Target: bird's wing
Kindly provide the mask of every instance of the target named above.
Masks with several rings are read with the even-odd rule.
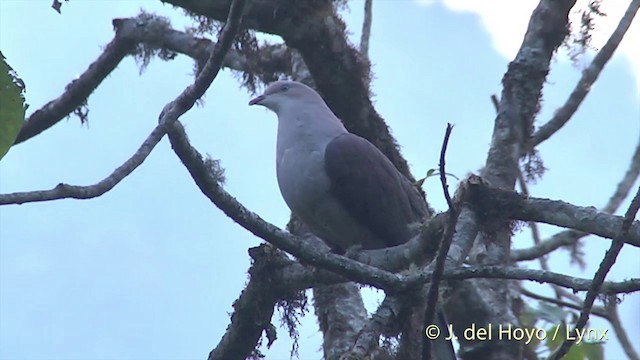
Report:
[[[325,152],[325,170],[330,180],[330,191],[346,210],[360,223],[386,242],[388,246],[394,246],[408,241],[411,235],[407,226],[426,217],[427,213],[426,204],[420,195],[407,178],[400,173],[384,154],[368,141],[356,135],[348,133],[339,136],[328,143]]]

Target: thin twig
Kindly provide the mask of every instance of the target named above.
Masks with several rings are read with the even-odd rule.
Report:
[[[454,126],[448,122],[441,150],[439,168],[440,178],[444,194],[449,207],[448,210],[449,219],[443,236],[443,240],[440,244],[431,281],[428,292],[424,320],[425,326],[433,324],[439,295],[439,286],[447,257],[448,251],[452,242],[458,217],[460,213],[459,207],[454,204],[450,196],[446,178],[445,159],[446,152],[450,136]],[[431,341],[424,341],[423,346],[423,359],[431,359]]]
[[[627,355],[630,360],[640,360],[640,357],[630,341],[626,331],[622,325],[618,313],[618,308],[617,297],[614,295],[610,295],[607,299],[605,307],[608,317],[608,319],[612,326],[616,335],[623,349]]]
[[[640,174],[640,136],[629,166],[623,177],[618,184],[614,192],[606,204],[602,209],[603,212],[608,213],[614,213],[620,206],[627,197],[633,185]]]
[[[624,241],[628,234],[635,217],[640,207],[640,188],[639,188],[626,213],[618,236],[613,240],[609,249],[606,253],[593,279],[593,281],[585,297],[581,313],[572,332],[580,331],[586,326],[592,306],[599,292],[601,286],[608,272],[615,262],[618,255],[624,244]],[[569,350],[573,344],[575,339],[567,339],[561,345],[552,355],[549,359],[557,360],[561,359]]]
[[[362,27],[362,31],[360,43],[360,53],[362,57],[368,60],[369,56],[369,47],[371,31],[372,23],[372,0],[366,0],[364,7],[364,18]]]
[[[584,99],[597,79],[600,73],[613,54],[624,37],[633,20],[636,13],[640,7],[640,0],[632,0],[616,28],[600,51],[596,55],[589,66],[583,72],[581,78],[563,106],[556,110],[554,116],[535,133],[530,143],[531,149],[550,137],[569,121]]]
[[[524,295],[531,298],[553,304],[563,307],[570,308],[576,310],[581,310],[582,305],[577,304],[537,294],[525,289],[521,289],[520,292]],[[593,314],[603,318],[609,320],[609,317],[604,308],[600,307],[595,307],[591,310]]]
[[[439,168],[440,174],[440,178],[445,198],[449,207],[449,211],[453,211],[454,205],[450,195],[448,187],[446,178],[445,165],[445,159],[446,151],[451,133],[453,128],[452,124],[448,123],[447,126],[443,142],[441,149],[440,158]]]
[[[175,100],[165,106],[160,116],[159,124],[153,130],[134,154],[106,178],[95,184],[86,186],[77,186],[60,183],[54,188],[50,190],[26,192],[20,192],[0,195],[0,205],[9,204],[19,204],[68,198],[83,199],[98,197],[112,189],[121,181],[141,165],[170,127],[179,117],[192,108],[196,101],[203,96],[219,72],[226,52],[231,46],[234,38],[239,28],[241,10],[246,0],[234,0],[230,11],[229,18],[222,31],[219,40],[214,47],[206,63],[192,85],[188,86]]]

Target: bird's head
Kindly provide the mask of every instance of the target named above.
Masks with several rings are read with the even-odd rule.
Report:
[[[256,97],[249,102],[249,105],[261,105],[271,110],[277,114],[282,110],[293,106],[302,102],[313,101],[319,101],[323,104],[323,101],[315,91],[309,87],[299,82],[282,80],[270,84],[262,94]]]

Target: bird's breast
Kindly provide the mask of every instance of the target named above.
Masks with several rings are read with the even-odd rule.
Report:
[[[277,175],[279,187],[283,197],[288,206],[295,212],[300,212],[313,206],[320,198],[325,197],[329,190],[330,183],[324,169],[324,153],[318,150],[291,148],[284,151],[278,160],[277,165]]]

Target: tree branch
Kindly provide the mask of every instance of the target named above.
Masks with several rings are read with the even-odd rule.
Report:
[[[247,285],[233,305],[234,311],[231,316],[231,322],[217,346],[209,354],[207,360],[245,359],[256,350],[257,344],[264,330],[269,326],[277,301],[285,297],[290,293],[283,284],[270,281],[269,273],[279,264],[288,260],[284,254],[274,251],[250,251],[255,262],[249,270],[250,277]]]
[[[531,16],[524,39],[516,56],[510,63],[502,81],[503,87],[489,150],[482,175],[493,187],[509,190],[514,189],[519,167],[518,161],[523,153],[525,144],[531,135],[535,116],[538,112],[542,89],[549,71],[549,63],[554,53],[568,34],[568,13],[577,0],[541,0]],[[511,292],[507,282],[483,281],[475,290],[470,287],[460,289],[469,289],[469,293],[459,295],[473,297],[471,301],[484,304],[484,308],[490,311],[472,313],[472,323],[497,323],[518,325],[518,319],[513,311],[512,302],[519,294]],[[494,232],[492,236],[481,236],[475,246],[475,252],[484,254],[474,259],[482,264],[508,264],[510,259],[511,233],[507,223],[494,223]],[[478,347],[471,343],[461,343],[461,352],[466,352],[465,346],[478,359],[522,358],[522,344],[515,342],[506,342],[497,346],[488,342]]]
[[[607,299],[605,305],[605,310],[608,316],[608,318],[621,345],[630,360],[640,360],[640,357],[630,341],[626,331],[622,325],[618,314],[617,299],[616,295],[610,295]]]
[[[119,37],[117,33],[115,37],[105,48],[103,52],[88,68],[85,72],[71,82],[65,87],[65,91],[57,98],[49,102],[41,108],[30,115],[18,134],[14,144],[18,144],[38,134],[52,126],[67,116],[75,109],[82,105],[90,95],[111,72],[115,69],[122,59],[133,51],[135,44]]]
[[[360,42],[360,53],[365,59],[369,59],[369,44],[371,32],[372,22],[372,0],[365,0],[364,11],[364,18],[362,28],[362,32]]]
[[[640,138],[632,158],[628,169],[623,177],[618,184],[615,191],[610,198],[607,203],[602,209],[603,212],[613,214],[627,197],[633,185],[640,174]]]
[[[575,246],[578,240],[585,236],[589,235],[589,233],[572,230],[564,230],[543,241],[529,248],[512,250],[511,257],[512,261],[522,261],[535,259],[545,255],[563,246]],[[639,140],[630,164],[628,169],[622,179],[617,185],[616,190],[602,210],[603,212],[613,214],[628,195],[631,188],[640,174],[640,140]]]
[[[125,57],[136,53],[136,48],[142,44],[149,47],[183,54],[189,56],[201,64],[205,63],[216,45],[213,41],[171,28],[167,19],[142,12],[139,16],[131,18],[114,19],[112,23],[116,31],[114,38],[105,48],[101,55],[81,75],[66,86],[64,92],[59,96],[31,114],[25,122],[14,144],[23,142],[39,134],[56,124],[86,102],[89,96],[101,83],[119,64]],[[250,71],[255,73],[258,69],[262,71],[261,77],[268,78],[278,73],[291,73],[291,57],[284,45],[262,47],[253,65],[246,56],[231,48],[223,59],[223,66],[238,71]]]
[[[534,269],[507,268],[500,266],[483,266],[481,267],[469,267],[452,269],[448,269],[443,272],[443,279],[450,280],[459,280],[477,278],[504,279],[523,280],[554,284],[577,291],[588,291],[593,283],[592,279],[578,278],[547,271]],[[619,282],[605,282],[598,291],[601,294],[630,293],[640,291],[640,279],[635,278]],[[418,275],[408,276],[406,280],[407,286],[411,286],[414,281],[428,281],[431,272],[426,272]]]
[[[200,153],[189,144],[184,129],[178,121],[169,132],[169,139],[176,154],[185,166],[204,195],[228,216],[240,225],[258,237],[295,256],[306,263],[345,275],[352,280],[393,291],[401,290],[396,286],[400,285],[398,275],[331,253],[325,246],[321,246],[316,242],[305,241],[299,237],[292,235],[265,221],[258,215],[247,209],[221,187],[211,170],[202,159]]]
[[[390,325],[398,321],[398,316],[403,309],[405,303],[404,299],[394,295],[388,295],[368,324],[362,331],[352,350],[352,354],[364,356],[368,354],[367,349],[368,339],[372,338],[377,339],[380,335],[382,330],[390,327]],[[466,206],[463,206],[457,221],[454,234],[454,238],[448,253],[447,266],[453,268],[463,263],[467,256],[471,248],[478,233],[477,221],[475,213]],[[430,272],[434,264],[433,262],[423,271]],[[448,273],[446,270],[443,274],[443,279],[447,279]],[[447,222],[441,226],[446,226]]]
[[[496,215],[514,220],[531,221],[540,222],[590,233],[604,238],[613,239],[617,237],[623,221],[623,217],[603,213],[592,207],[581,207],[557,200],[528,197],[509,191],[492,188],[479,183],[470,183],[471,194],[470,198],[474,205],[479,206],[486,216]],[[640,222],[634,221],[625,239],[626,243],[633,246],[640,247]]]
[[[166,106],[161,113],[159,123],[132,156],[107,177],[94,185],[82,186],[69,185],[61,183],[51,190],[12,193],[0,195],[0,205],[9,204],[20,204],[31,202],[47,201],[66,198],[87,199],[99,196],[112,189],[123,179],[134,171],[146,158],[164,135],[171,124],[192,107],[198,99],[202,97],[219,72],[226,51],[230,48],[239,26],[239,19],[234,17],[225,25],[218,42],[214,47],[209,58],[192,85],[188,87],[173,101]],[[244,0],[233,0],[239,2],[239,6],[244,6]]]
[[[449,207],[447,213],[449,217],[449,221],[446,227],[435,261],[433,275],[428,290],[426,298],[426,305],[424,317],[424,326],[434,324],[439,296],[439,285],[443,273],[448,252],[454,237],[457,222],[461,207],[462,206],[454,204],[450,196],[446,178],[445,159],[446,152],[450,136],[454,126],[448,122],[441,150],[439,166],[440,178],[443,191],[446,200]],[[427,338],[423,336],[422,357],[425,360],[431,359],[431,353],[432,343]],[[464,200],[465,194],[459,194],[459,199]]]
[[[281,36],[289,47],[298,51],[303,58],[319,91],[332,110],[343,122],[350,131],[367,139],[382,151],[404,175],[413,181],[407,163],[400,154],[399,148],[388,127],[374,108],[369,96],[369,69],[358,51],[349,44],[345,31],[346,26],[336,13],[333,2],[329,0],[307,1],[271,0],[254,0],[245,15],[245,26],[255,30]],[[219,20],[226,16],[229,0],[161,0],[183,8],[195,14]]]
[[[534,242],[534,246],[540,246],[541,242],[542,242],[539,230],[536,222],[530,221],[527,224],[531,230],[531,234]],[[518,172],[518,182],[521,188],[523,195],[527,196],[531,196],[530,195],[526,181],[522,173],[522,171],[519,167]],[[542,270],[549,270],[549,268],[546,256],[540,256],[538,259],[540,266]],[[560,290],[557,286],[551,286],[558,300],[562,299],[562,294]],[[510,256],[513,258],[513,255]]]
[[[572,309],[577,310],[581,310],[582,305],[577,304],[570,302],[565,301],[554,298],[543,296],[532,292],[522,288],[521,293],[524,295],[531,298],[553,304],[558,306]],[[595,307],[591,310],[593,314],[608,320],[609,317],[604,308],[600,307]]]
[[[640,0],[632,0],[625,13],[618,24],[616,28],[600,51],[596,55],[589,66],[583,72],[581,78],[563,106],[556,110],[553,117],[534,134],[530,146],[533,148],[550,137],[568,122],[577,109],[588,94],[603,68],[610,59],[627,32],[640,6]]]
[[[577,321],[572,333],[582,330],[586,325],[588,321],[590,312],[594,302],[598,294],[606,276],[610,269],[614,264],[619,253],[625,243],[625,239],[628,235],[632,224],[637,213],[640,208],[640,188],[639,188],[626,213],[620,229],[619,235],[615,237],[609,249],[606,253],[595,275],[587,293],[584,301],[580,316]],[[569,351],[575,340],[567,339],[561,345],[552,355],[549,359],[559,360]]]

